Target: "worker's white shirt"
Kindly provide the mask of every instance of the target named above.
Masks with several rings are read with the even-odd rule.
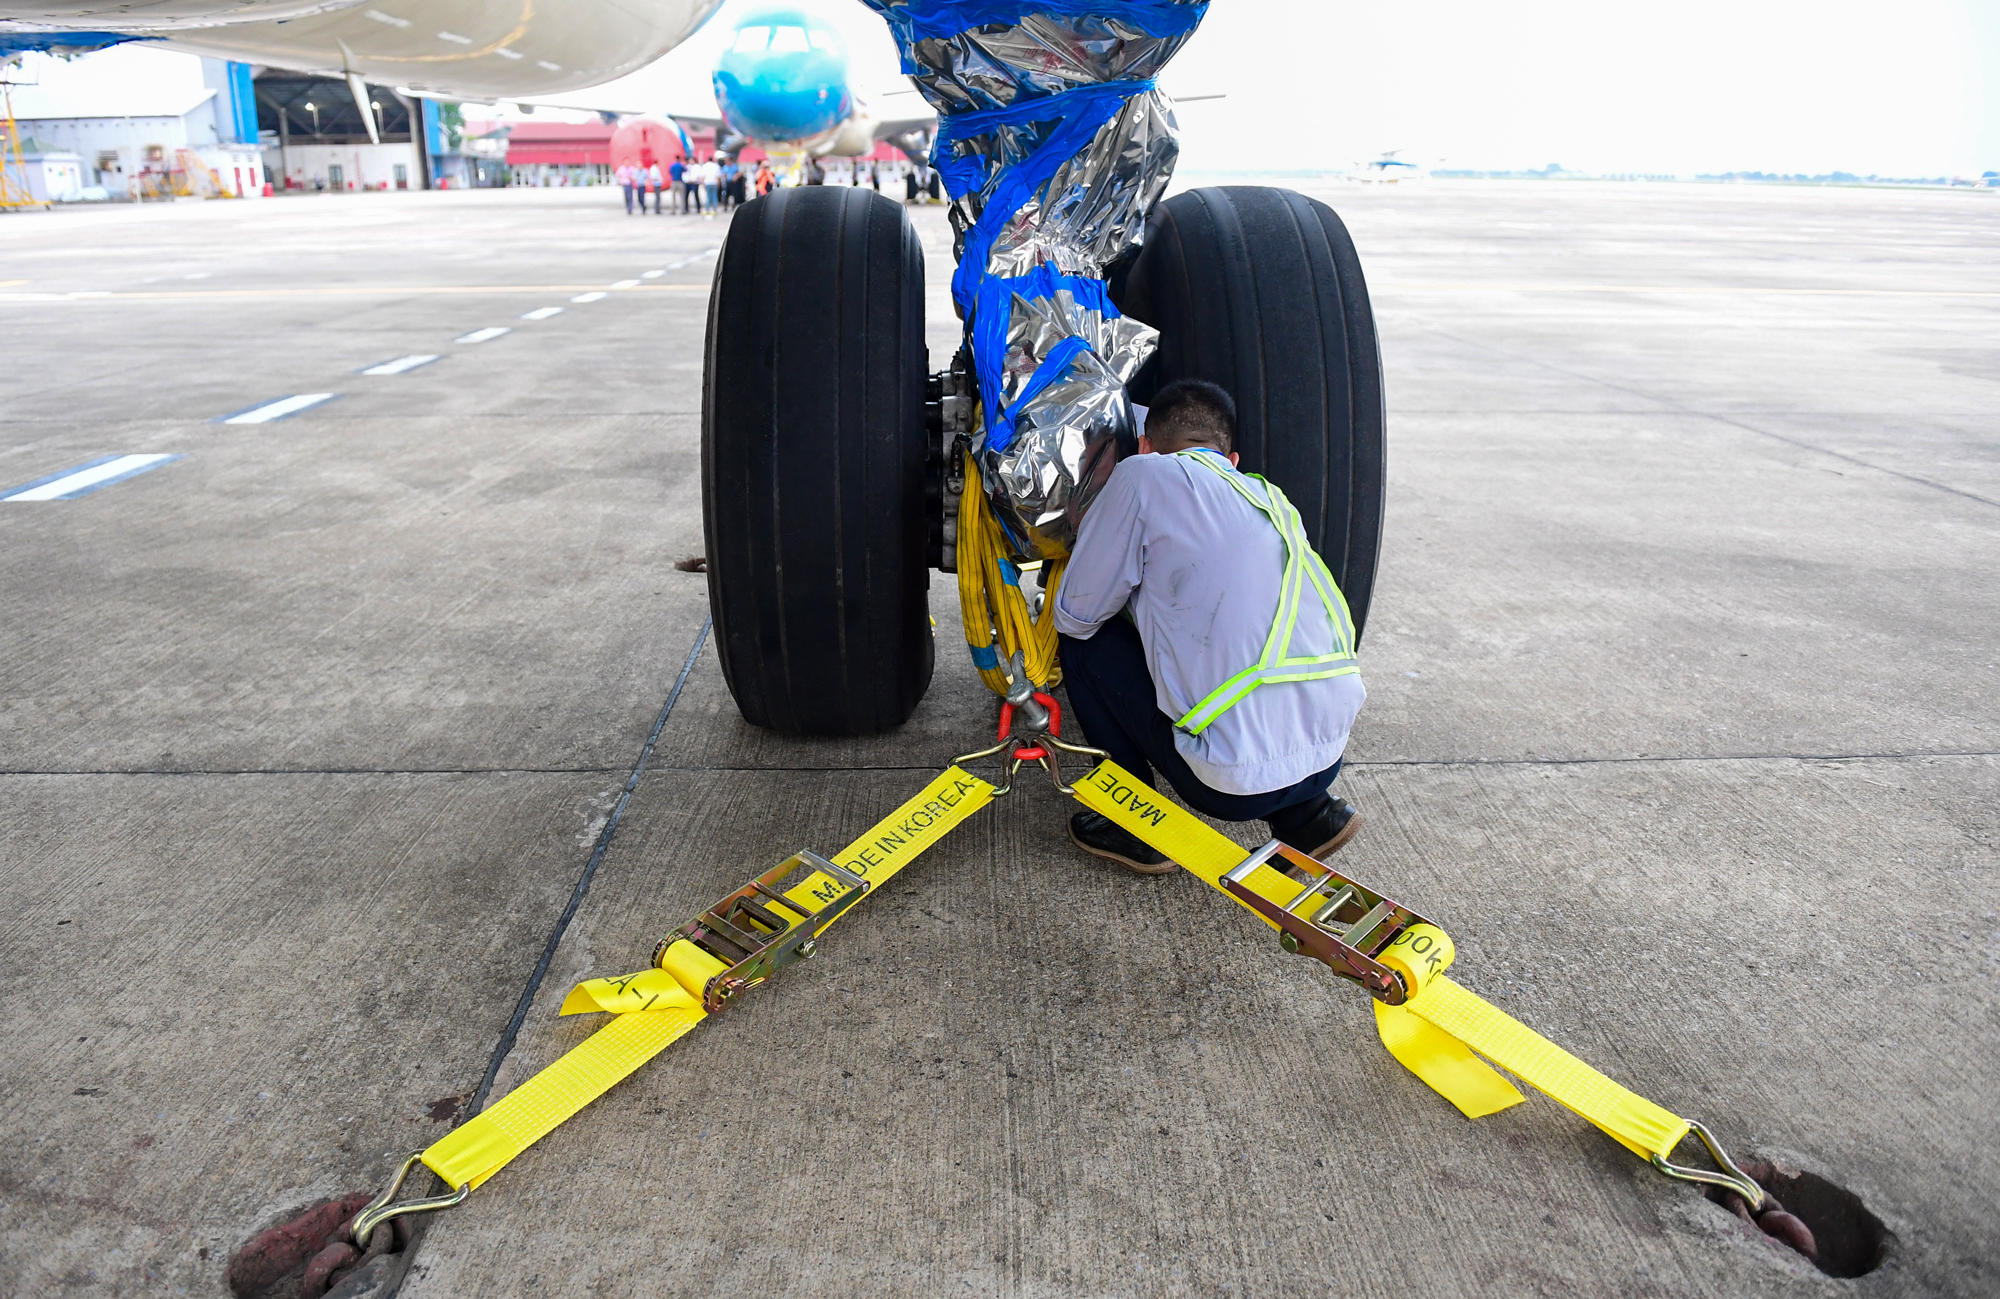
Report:
[[[1259,661],[1276,614],[1286,553],[1277,529],[1229,484],[1205,467],[1170,455],[1146,454],[1121,461],[1084,518],[1055,603],[1056,626],[1065,635],[1087,639],[1128,605],[1144,645],[1160,711],[1176,721],[1231,676]],[[1175,746],[1204,784],[1224,793],[1251,794],[1275,791],[1331,766],[1341,755],[1366,694],[1358,673],[1317,680],[1266,684],[1250,693],[1196,736],[1175,730]],[[1290,657],[1331,654],[1335,638],[1324,603],[1309,580],[1302,593]]]
[[[702,164],[700,170],[703,184],[714,184],[719,182],[721,170],[718,164],[711,160]]]

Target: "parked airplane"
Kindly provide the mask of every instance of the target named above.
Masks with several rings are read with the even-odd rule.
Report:
[[[755,8],[740,18],[713,74],[713,89],[721,115],[720,120],[673,114],[678,122],[716,127],[724,149],[751,142],[765,148],[824,156],[856,157],[872,152],[878,140],[888,140],[919,164],[926,164],[937,117],[927,109],[903,117],[879,118],[849,83],[849,54],[837,29],[810,8],[779,4]]]
[[[134,39],[157,41],[186,52],[345,78],[373,131],[366,82],[405,88],[437,97],[489,100],[551,94],[601,84],[651,63],[701,27],[722,0],[345,0],[165,0],[139,5],[108,0],[0,0],[0,56],[23,49],[87,50]]]

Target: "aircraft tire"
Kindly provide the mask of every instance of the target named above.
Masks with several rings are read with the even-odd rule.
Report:
[[[1161,385],[1187,376],[1212,381],[1229,391],[1236,402],[1242,467],[1276,482],[1299,510],[1307,531],[1348,601],[1358,637],[1366,619],[1374,584],[1384,513],[1385,415],[1382,372],[1372,310],[1358,255],[1342,222],[1330,207],[1293,191],[1261,187],[1217,187],[1185,191],[1157,207],[1140,254],[1111,284],[1120,310],[1161,330],[1160,349],[1129,387],[1135,401],[1144,405]]]
[[[702,430],[702,480],[708,580],[715,640],[726,682],[746,721],[783,734],[856,737],[888,731],[908,719],[929,685],[934,655],[927,600],[924,401],[926,378],[923,247],[901,205],[867,190],[830,186],[780,189],[741,208],[732,221],[717,266],[708,319]]]

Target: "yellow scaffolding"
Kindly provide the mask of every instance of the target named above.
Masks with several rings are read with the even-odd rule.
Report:
[[[0,103],[4,103],[6,140],[0,151],[0,210],[50,205],[45,201],[34,199],[20,145],[20,130],[11,108],[11,83],[0,83]]]

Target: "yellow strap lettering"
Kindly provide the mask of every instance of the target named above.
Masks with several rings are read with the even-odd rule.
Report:
[[[1381,959],[1404,972],[1414,993],[1400,1008],[1375,1003],[1378,1032],[1391,1054],[1471,1119],[1520,1103],[1522,1095],[1485,1062],[1496,1064],[1565,1105],[1644,1158],[1669,1152],[1689,1130],[1687,1121],[1623,1087],[1442,974],[1451,957],[1448,935],[1428,925],[1414,926]],[[1076,799],[1126,829],[1212,887],[1222,890],[1221,877],[1247,857],[1246,850],[1107,760],[1076,783]],[[1244,882],[1250,890],[1283,907],[1300,886],[1276,870],[1262,866]],[[1442,940],[1442,951],[1413,952],[1418,939]]]
[[[615,979],[592,979],[576,986],[564,1000],[560,1014],[611,1012],[615,1017],[596,1033],[426,1150],[422,1161],[454,1189],[469,1183],[476,1188],[522,1152],[707,1018],[701,997],[708,980],[728,966],[683,939],[669,946],[664,966]],[[872,892],[991,799],[993,786],[954,765],[831,860],[869,880]],[[819,871],[785,893],[814,914],[846,891],[844,886]]]

